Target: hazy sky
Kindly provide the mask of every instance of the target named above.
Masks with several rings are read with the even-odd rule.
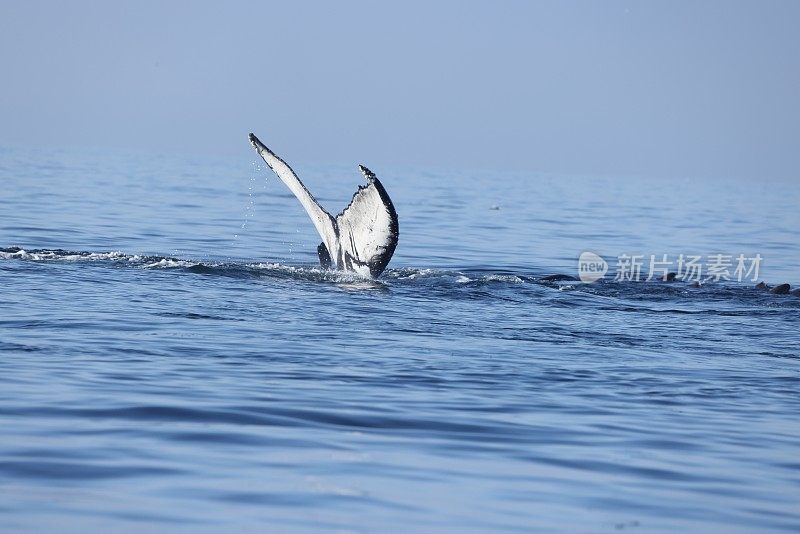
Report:
[[[800,2],[593,1],[589,2],[440,1],[404,2],[53,2],[0,0],[0,146],[127,147],[154,152],[177,151],[253,157],[245,135],[251,130],[290,161],[448,168],[490,168],[575,173],[800,179]]]

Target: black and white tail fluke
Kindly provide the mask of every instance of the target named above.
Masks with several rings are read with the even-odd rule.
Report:
[[[302,183],[292,169],[251,133],[249,137],[251,143],[267,164],[295,195],[306,210],[322,239],[318,252],[322,266],[355,272],[365,276],[377,277],[385,270],[396,248],[399,232],[397,213],[384,187],[373,173],[361,164],[359,168],[368,182],[366,186],[360,186],[347,207],[335,218],[323,209]]]

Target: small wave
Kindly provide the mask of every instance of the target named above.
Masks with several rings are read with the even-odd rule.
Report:
[[[444,272],[431,269],[398,268],[400,269],[388,269],[383,276],[387,278],[398,280],[413,280],[422,278],[426,278],[434,276],[438,276]]]
[[[0,258],[5,259],[20,259],[32,261],[94,261],[114,259],[134,259],[139,256],[130,256],[118,251],[104,252],[72,252],[59,249],[51,250],[44,249],[27,251],[19,247],[9,247],[11,248],[0,249]]]
[[[275,262],[261,262],[194,260],[163,256],[128,254],[118,251],[97,252],[54,249],[25,249],[21,247],[0,248],[0,260],[17,260],[39,262],[71,262],[106,263],[115,267],[186,272],[197,274],[238,278],[257,278],[264,277],[333,284],[345,289],[365,290],[412,287],[428,287],[442,294],[456,296],[478,289],[485,295],[491,296],[496,291],[526,292],[526,288],[550,288],[558,291],[601,298],[628,299],[639,300],[643,299],[684,301],[744,299],[749,302],[769,306],[793,306],[800,303],[798,291],[786,294],[777,294],[749,285],[730,283],[707,283],[698,287],[682,282],[622,282],[603,280],[590,284],[581,284],[572,276],[560,274],[547,275],[486,268],[463,270],[399,267],[387,269],[379,280],[366,279],[355,273],[322,269],[316,265],[291,265]]]
[[[188,267],[193,267],[199,264],[197,263],[184,260],[179,260],[168,258],[163,258],[157,261],[143,265],[143,268],[151,269],[154,268],[165,268]]]
[[[524,280],[518,276],[514,275],[486,275],[482,280],[489,282],[498,282],[511,283],[515,284],[524,283]]]
[[[367,279],[355,273],[341,271],[325,270],[317,266],[299,266],[270,262],[241,262],[199,261],[163,256],[127,254],[117,251],[104,252],[70,251],[59,249],[35,249],[27,250],[21,247],[0,248],[0,259],[40,262],[46,261],[61,262],[108,262],[112,264],[151,270],[177,270],[195,273],[236,277],[260,277],[264,276],[341,284],[349,284],[353,286],[376,287],[384,286],[383,282]]]

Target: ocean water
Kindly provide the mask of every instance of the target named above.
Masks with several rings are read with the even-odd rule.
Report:
[[[800,530],[800,297],[756,289],[754,281],[710,280],[698,287],[683,281],[614,280],[620,255],[762,256],[757,280],[800,285],[800,185],[761,178],[748,182],[675,178],[564,176],[532,173],[374,168],[395,202],[400,218],[400,243],[387,272],[374,282],[318,269],[314,228],[287,189],[248,152],[231,160],[79,151],[0,149],[0,531],[115,532],[374,532],[397,531],[730,532]],[[361,179],[356,168],[303,165],[283,153],[323,204],[335,213],[345,206]],[[577,276],[577,257],[586,250],[600,255],[611,264],[607,277],[593,284],[548,279],[549,274]]]

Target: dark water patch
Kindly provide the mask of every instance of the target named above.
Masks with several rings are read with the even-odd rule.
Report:
[[[42,350],[41,347],[23,344],[0,341],[0,351],[32,352],[37,352]],[[0,325],[3,323],[0,321]]]
[[[306,507],[311,496],[317,506],[324,507],[342,507],[346,509],[358,504],[367,504],[381,508],[402,511],[421,511],[423,508],[374,498],[366,493],[343,487],[329,486],[319,483],[316,487],[307,492],[288,493],[264,492],[221,492],[208,496],[211,500],[242,504],[264,506],[281,506]]]
[[[64,462],[33,460],[0,460],[0,472],[8,477],[26,479],[83,480],[107,479],[154,476],[168,476],[180,473],[178,469],[143,465],[127,464],[100,465],[86,462]]]
[[[197,526],[211,524],[215,522],[195,518],[188,515],[173,515],[143,511],[132,512],[112,511],[102,511],[94,514],[127,523],[128,522],[136,524],[148,524],[156,525],[161,524],[168,525],[172,525],[177,528],[181,525],[193,525]]]
[[[648,479],[669,482],[692,483],[708,482],[723,483],[731,483],[730,478],[720,477],[711,477],[707,474],[695,474],[687,471],[632,465],[628,463],[617,463],[586,458],[568,459],[525,455],[522,457],[529,461],[582,471],[589,471],[596,474],[601,474],[626,476],[636,479]]]
[[[186,442],[202,444],[226,444],[248,446],[283,448],[295,448],[300,449],[322,447],[323,444],[308,440],[280,438],[279,437],[255,435],[226,430],[224,431],[193,431],[171,432],[160,432],[163,438],[180,442]]]
[[[183,318],[193,320],[208,320],[231,321],[243,321],[246,320],[238,317],[228,317],[188,312],[156,312],[155,315],[165,317]]]

